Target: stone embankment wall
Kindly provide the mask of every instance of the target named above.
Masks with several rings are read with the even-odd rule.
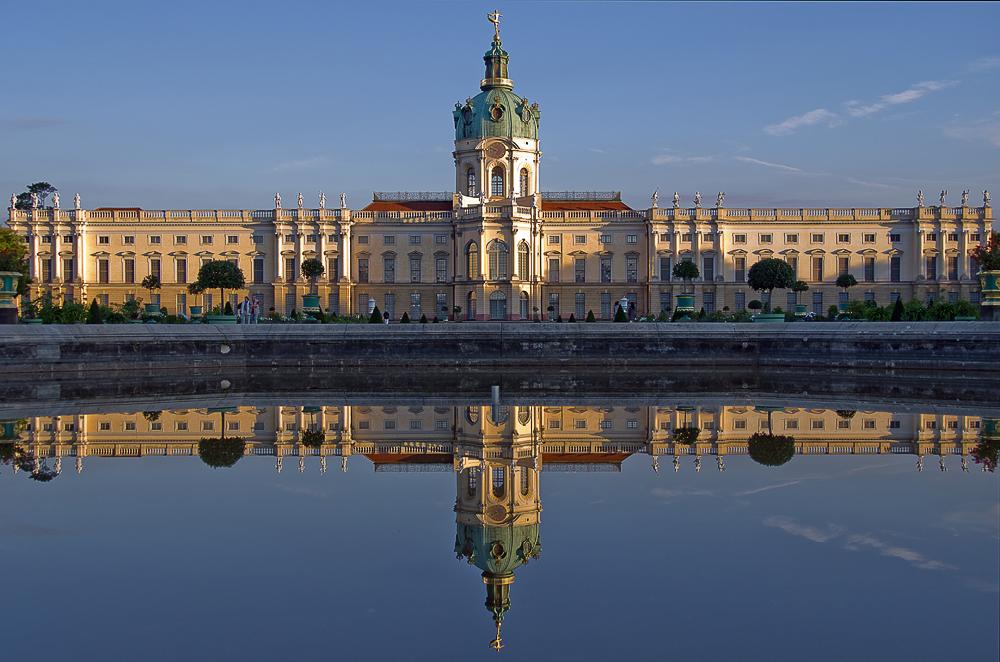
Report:
[[[369,368],[383,374],[402,368],[563,370],[739,368],[743,370],[878,369],[934,371],[959,371],[987,379],[996,387],[1000,356],[1000,324],[956,322],[896,323],[688,324],[554,324],[456,323],[432,325],[282,325],[230,326],[198,325],[41,325],[0,327],[0,364],[7,375],[35,375],[52,380],[62,373],[140,371],[240,368],[245,369],[343,367]]]

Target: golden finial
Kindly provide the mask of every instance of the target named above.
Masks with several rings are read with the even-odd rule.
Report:
[[[499,623],[497,623],[497,635],[495,639],[490,642],[489,646],[498,652],[504,647],[501,643],[500,631],[501,627]]]
[[[500,14],[496,9],[493,14],[487,14],[487,17],[490,22],[494,24],[496,32],[495,38],[499,41],[499,19],[504,15]]]

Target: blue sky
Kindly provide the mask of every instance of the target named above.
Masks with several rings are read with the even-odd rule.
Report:
[[[321,188],[331,200],[344,191],[353,209],[368,203],[373,190],[447,190],[453,187],[453,103],[477,93],[492,29],[484,14],[498,7],[515,90],[541,107],[542,185],[543,190],[622,190],[626,203],[644,208],[656,186],[665,200],[677,189],[687,205],[697,189],[709,200],[726,190],[728,206],[913,206],[918,188],[930,204],[944,188],[956,204],[963,189],[971,189],[970,202],[980,204],[982,188],[1000,190],[1000,53],[995,36],[998,4],[571,3],[383,2],[362,3],[26,2],[5,2],[0,64],[7,91],[0,102],[0,191],[5,197],[33,181],[50,180],[68,199],[79,191],[87,208],[113,205],[149,208],[267,208],[277,190],[288,201],[301,191],[312,206]]]

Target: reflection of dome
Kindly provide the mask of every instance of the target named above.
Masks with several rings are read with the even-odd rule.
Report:
[[[482,92],[455,108],[454,115],[457,140],[491,137],[517,137],[538,140],[539,113],[537,105],[530,106],[526,98],[522,99],[512,92],[513,83],[507,76],[507,63],[509,56],[495,37],[491,49],[484,57],[486,64],[486,76],[481,85]]]

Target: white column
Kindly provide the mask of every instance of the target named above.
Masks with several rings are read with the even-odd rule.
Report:
[[[276,244],[275,251],[275,257],[276,261],[275,266],[275,273],[276,279],[284,279],[284,270],[283,257],[281,253],[281,248],[283,237],[281,229],[280,228],[275,231],[275,240]],[[276,303],[276,310],[277,308],[277,301]]]

